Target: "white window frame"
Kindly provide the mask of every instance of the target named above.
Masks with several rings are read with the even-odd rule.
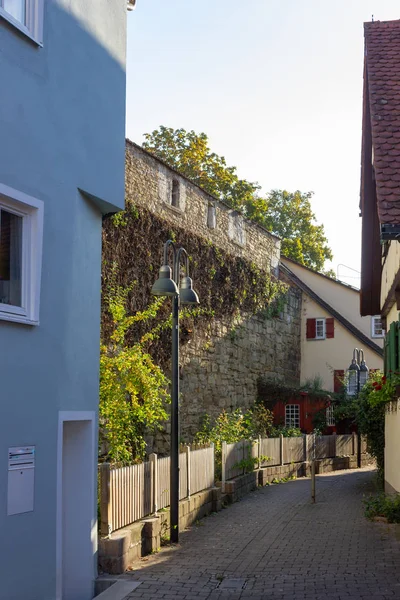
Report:
[[[334,408],[333,405],[331,405],[326,408],[326,420],[327,426],[331,426],[329,427],[335,426],[335,421],[333,412]]]
[[[43,24],[44,0],[25,0],[26,6],[26,25],[15,18],[3,8],[4,4],[4,0],[0,0],[0,16],[12,24],[16,28],[32,40],[39,46],[43,46]]]
[[[381,338],[385,337],[385,332],[382,326],[381,325],[382,331],[382,333],[380,334],[376,334],[375,329],[375,324],[377,320],[381,321],[381,317],[380,315],[376,315],[371,317],[371,337],[374,338]]]
[[[285,404],[285,427],[300,428],[300,404]],[[293,415],[292,412],[296,412],[298,414]],[[294,407],[297,410],[293,411]]]
[[[0,320],[22,323],[32,325],[39,325],[40,288],[41,276],[43,228],[43,221],[44,205],[42,201],[0,183],[0,208],[22,217],[22,257],[21,306],[16,306],[0,303]]]
[[[315,338],[313,339],[326,339],[326,319],[324,318],[316,318],[315,334]],[[318,323],[322,323],[322,327],[323,331],[322,330],[322,335],[318,335]]]

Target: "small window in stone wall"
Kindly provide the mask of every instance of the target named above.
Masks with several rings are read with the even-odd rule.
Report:
[[[232,212],[229,216],[229,227],[228,232],[230,239],[239,244],[240,245],[245,246],[246,242],[245,234],[243,217],[238,213]]]
[[[210,203],[208,204],[207,215],[207,224],[208,228],[212,229],[216,228],[216,208],[214,204]]]
[[[171,204],[173,206],[177,208],[180,208],[180,187],[179,182],[177,179],[173,179],[172,183]]]

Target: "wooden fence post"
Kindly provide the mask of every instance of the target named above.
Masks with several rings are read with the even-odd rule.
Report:
[[[260,434],[258,437],[258,469],[261,469],[261,459],[262,451],[261,453],[262,439]]]
[[[152,503],[152,507],[154,514],[157,514],[158,508],[157,497],[158,499],[158,471],[157,454],[153,453],[149,455],[150,464],[152,462],[151,474],[153,494]]]
[[[110,487],[110,463],[102,463],[100,467],[100,516],[101,520],[100,525],[100,531],[102,535],[107,536],[111,535],[112,529],[111,517],[112,513]]]
[[[284,458],[283,441],[283,436],[281,433],[279,437],[280,439],[280,465],[282,466],[284,463]]]
[[[352,455],[355,455],[356,453],[356,433],[354,432],[352,432]]]
[[[215,487],[215,447],[213,441],[210,445],[210,447],[212,450],[212,483],[212,487]]]
[[[191,460],[190,451],[190,447],[188,444],[185,448],[186,455],[187,479],[187,498],[190,498],[190,485],[191,471],[191,467],[190,458]]]
[[[226,468],[227,445],[225,441],[222,441],[221,454],[221,464],[222,470],[221,477],[222,489],[222,493],[225,493],[226,470]]]
[[[307,462],[308,460],[307,443],[307,434],[303,434],[303,462]]]

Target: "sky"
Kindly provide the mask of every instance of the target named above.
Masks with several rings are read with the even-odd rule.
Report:
[[[266,193],[272,189],[314,191],[312,206],[318,223],[323,223],[335,259],[325,267],[334,269],[339,279],[358,287],[359,281],[361,241],[361,222],[359,211],[363,70],[363,21],[400,19],[400,3],[396,0],[249,0],[137,0],[136,9],[128,14],[127,76],[127,137],[141,145],[144,134],[162,125],[207,133],[211,150],[225,157],[227,164],[236,166],[239,177],[258,182]]]

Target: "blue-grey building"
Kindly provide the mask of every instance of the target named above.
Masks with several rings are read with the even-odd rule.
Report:
[[[126,0],[0,0],[0,375],[1,389],[0,446],[0,600],[90,600],[93,596],[93,580],[96,574],[97,522],[96,505],[97,425],[98,408],[102,215],[122,209],[124,202]]]

